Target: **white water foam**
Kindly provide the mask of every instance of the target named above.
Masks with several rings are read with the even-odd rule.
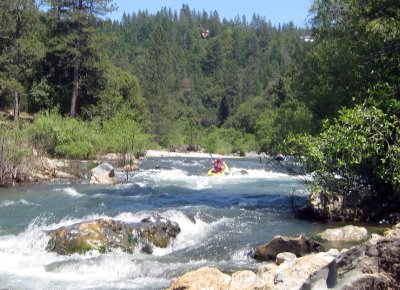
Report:
[[[208,239],[218,227],[229,222],[232,219],[222,218],[210,223],[205,222],[198,216],[194,216],[192,220],[182,212],[177,210],[169,210],[165,212],[159,214],[160,215],[178,224],[181,230],[181,231],[173,241],[170,246],[166,248],[160,248],[154,247],[152,255],[161,256],[186,248],[200,244]],[[135,213],[125,212],[116,216],[115,219],[128,223],[139,223],[142,219],[147,218],[153,214],[147,212]]]
[[[4,201],[0,203],[0,208],[6,208],[11,206],[20,205],[31,205],[38,206],[38,204],[29,202],[24,199],[20,199],[19,201],[9,200],[4,200]]]
[[[58,188],[54,190],[57,191],[62,192],[64,193],[68,195],[68,196],[75,197],[80,197],[85,196],[85,195],[77,191],[75,188],[71,187],[67,187],[65,188]]]
[[[182,167],[197,167],[207,162],[205,159],[196,160],[194,159],[189,160],[181,159],[163,159],[162,162],[165,163],[171,163],[175,166]]]
[[[174,251],[195,245],[205,241],[224,220],[218,220],[209,224],[196,217],[192,220],[180,211],[170,210],[160,214],[168,219],[177,222],[180,226],[181,232],[171,246],[165,249],[154,248],[154,255],[149,255],[138,253],[130,254],[117,250],[101,255],[98,251],[91,251],[85,254],[76,254],[68,256],[59,255],[45,250],[50,237],[46,233],[46,231],[74,224],[79,222],[101,218],[110,219],[111,217],[99,215],[91,215],[81,218],[66,218],[56,223],[48,224],[45,218],[35,218],[24,231],[16,235],[0,235],[0,282],[8,281],[4,287],[21,288],[28,284],[35,288],[41,289],[61,285],[66,288],[83,289],[99,287],[122,288],[141,288],[145,289],[149,286],[159,285],[159,288],[164,288],[171,282],[165,277],[165,273],[178,272],[188,268],[188,263],[178,262],[173,263],[157,261],[155,257],[165,255]],[[151,214],[147,212],[135,213],[124,212],[113,218],[125,222],[138,222]],[[190,263],[190,267],[205,265],[209,262],[205,260]]]
[[[142,187],[150,186],[155,187],[176,186],[193,190],[202,190],[212,188],[216,186],[220,186],[236,184],[251,183],[257,181],[279,179],[291,180],[296,181],[296,178],[283,173],[262,170],[238,168],[231,169],[231,174],[226,176],[207,176],[206,174],[202,175],[190,175],[187,171],[180,169],[174,169],[153,170],[155,169],[145,170],[134,175],[132,182]]]

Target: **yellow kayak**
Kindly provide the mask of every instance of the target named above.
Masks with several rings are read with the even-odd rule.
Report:
[[[210,169],[207,174],[209,176],[223,176],[228,175],[230,174],[230,170],[228,166],[225,162],[223,162],[224,164],[224,170],[223,170],[220,172],[215,172],[214,169]]]

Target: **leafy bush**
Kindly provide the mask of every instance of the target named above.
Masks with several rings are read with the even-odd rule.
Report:
[[[55,154],[55,149],[57,145],[57,135],[63,126],[62,124],[63,122],[62,117],[59,115],[57,109],[52,111],[44,111],[37,114],[35,121],[28,129],[30,136],[31,141],[35,148],[37,150],[42,153],[47,153],[51,155]]]
[[[261,150],[270,153],[277,153],[282,150],[280,147],[289,134],[297,134],[305,132],[314,132],[314,126],[312,114],[303,103],[295,100],[289,100],[281,105],[277,110],[269,109],[262,113],[257,121],[257,135],[260,142]]]
[[[394,115],[386,114],[380,109],[373,106],[359,105],[351,109],[344,109],[340,111],[340,116],[333,124],[325,123],[323,132],[315,138],[305,136],[292,138],[286,142],[293,147],[297,145],[296,150],[301,151],[306,155],[310,168],[315,169],[315,182],[321,187],[331,192],[346,194],[355,190],[363,192],[378,192],[388,194],[399,193],[400,185],[400,150],[399,119]]]
[[[252,134],[243,134],[242,132],[232,128],[224,128],[211,127],[207,131],[203,132],[203,136],[200,145],[208,151],[213,153],[224,154],[239,153],[243,154],[250,151],[258,151],[258,145],[255,136]]]
[[[232,150],[232,143],[230,143],[225,139],[226,135],[227,134],[222,134],[222,129],[220,129],[216,127],[212,127],[206,131],[205,136],[203,136],[201,143],[202,147],[204,147],[207,152],[211,152],[221,154],[227,154],[231,152]]]
[[[144,133],[139,125],[135,120],[135,113],[131,110],[125,108],[117,112],[115,116],[105,121],[102,128],[101,127],[100,136],[97,145],[105,152],[119,153],[123,155],[125,160],[127,160],[129,154],[133,154],[137,158],[144,155],[146,150],[149,146],[150,142],[150,136]]]
[[[37,150],[54,156],[70,158],[81,158],[86,159],[93,156],[94,152],[93,142],[95,138],[95,134],[96,130],[92,129],[90,123],[86,123],[81,120],[61,117],[56,110],[39,113],[34,123],[29,128],[31,140]]]
[[[58,133],[56,138],[57,140],[57,144],[55,148],[55,152],[57,156],[76,159],[80,158],[85,159],[92,158],[95,152],[95,149],[93,145],[94,135],[95,134],[90,125],[90,123],[85,123],[84,121],[76,119],[66,118],[63,123],[63,127]]]
[[[33,155],[28,142],[28,135],[25,129],[22,129],[15,127],[8,128],[0,127],[0,187],[9,186],[16,182],[24,180],[28,177],[29,173],[34,165],[34,162],[31,162]]]
[[[253,134],[243,134],[240,138],[235,140],[233,145],[232,153],[239,153],[241,157],[246,155],[244,153],[253,151],[257,152],[261,151],[255,135]]]

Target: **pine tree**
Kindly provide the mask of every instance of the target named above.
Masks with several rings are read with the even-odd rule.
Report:
[[[77,103],[80,87],[80,83],[84,81],[85,77],[82,73],[83,68],[93,66],[99,53],[100,42],[96,44],[96,29],[102,21],[98,16],[103,16],[114,9],[114,5],[110,5],[111,0],[73,0],[69,1],[57,0],[48,0],[51,7],[50,14],[53,21],[53,52],[58,58],[61,65],[66,68],[71,79],[72,87],[69,115],[73,118],[76,114],[77,108]]]
[[[16,122],[19,118],[21,96],[27,93],[28,88],[27,85],[28,74],[34,63],[39,61],[44,56],[44,46],[35,35],[35,27],[38,17],[38,8],[35,0],[8,0],[0,2],[0,90],[11,93],[13,97],[13,117]]]
[[[159,24],[150,36],[149,44],[146,53],[146,63],[144,68],[145,80],[144,91],[148,101],[152,119],[153,127],[153,132],[157,141],[160,142],[164,142],[163,139],[168,132],[173,117],[171,113],[171,105],[173,102],[171,95],[171,89],[173,81],[172,76],[172,61],[171,52],[166,33],[162,26]]]

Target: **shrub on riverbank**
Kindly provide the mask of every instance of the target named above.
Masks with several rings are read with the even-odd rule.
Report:
[[[201,142],[200,146],[206,149],[207,152],[211,152],[221,154],[228,154],[240,152],[245,152],[258,151],[259,147],[258,143],[254,134],[243,133],[239,131],[232,128],[222,128],[212,127],[204,133],[200,141]]]
[[[397,108],[392,101],[391,106],[368,104],[358,105],[351,109],[340,110],[340,117],[331,124],[326,123],[322,132],[317,137],[305,136],[292,136],[288,142],[291,148],[304,155],[309,169],[314,172],[313,192],[321,192],[325,194],[348,197],[356,195],[360,197],[353,202],[353,206],[363,200],[367,199],[375,205],[377,212],[384,208],[387,214],[398,211],[400,207],[398,200],[400,193],[400,138],[398,113],[392,108]]]
[[[28,135],[25,128],[19,128],[15,126],[3,127],[0,126],[0,187],[6,187],[11,185],[16,182],[26,180],[34,165],[32,153],[28,139]]]
[[[0,126],[0,186],[9,186],[16,182],[27,180],[36,166],[40,167],[39,157],[46,156],[73,159],[91,159],[110,152],[120,154],[123,158],[123,164],[131,163],[131,156],[139,157],[144,155],[146,150],[150,147],[150,136],[144,133],[140,125],[135,119],[135,113],[127,109],[122,109],[113,117],[102,122],[95,120],[89,122],[80,119],[66,118],[62,117],[56,110],[43,112],[36,115],[33,123],[16,122],[18,123],[6,122]]]
[[[29,126],[28,130],[31,142],[38,151],[51,156],[58,157],[76,159],[88,159],[96,157],[97,154],[103,154],[111,152],[124,154],[131,153],[137,157],[144,154],[150,142],[149,136],[142,131],[139,124],[135,121],[133,112],[123,109],[113,117],[103,122],[96,120],[89,122],[78,119],[68,118],[64,118],[55,111],[39,113],[33,124]]]
[[[93,157],[96,151],[93,145],[97,137],[98,131],[94,124],[77,119],[68,118],[64,118],[55,111],[50,112],[43,112],[38,114],[34,123],[29,126],[28,130],[31,141],[38,151],[38,152],[47,154],[51,156],[76,159],[87,159]]]

